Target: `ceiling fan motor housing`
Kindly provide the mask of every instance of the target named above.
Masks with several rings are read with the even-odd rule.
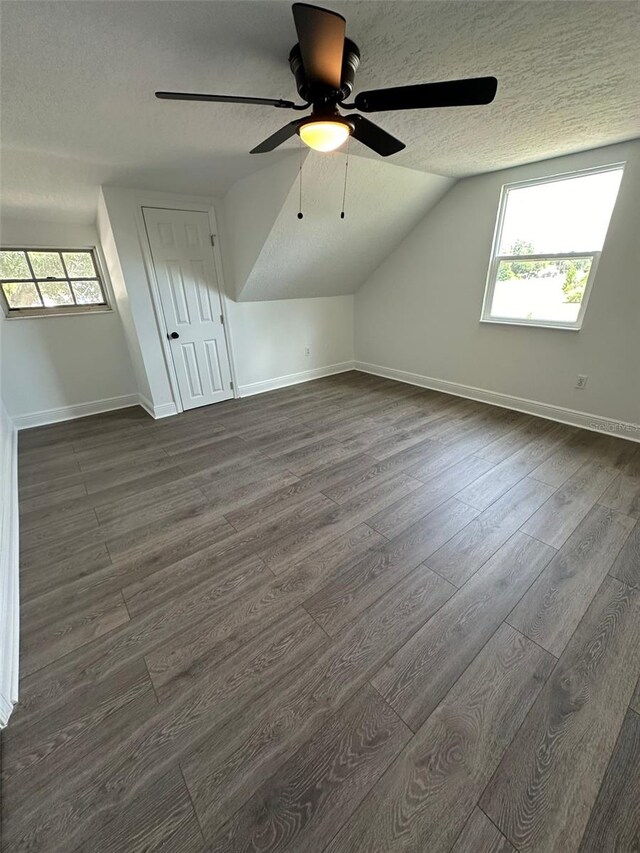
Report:
[[[348,98],[353,90],[356,73],[360,63],[360,51],[356,44],[349,39],[345,37],[341,76],[341,82],[340,89],[334,89],[318,84],[312,85],[306,78],[299,44],[294,45],[290,52],[289,59],[290,68],[295,78],[297,91],[306,102],[315,104],[338,103]]]

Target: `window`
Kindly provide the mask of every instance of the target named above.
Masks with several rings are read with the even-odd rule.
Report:
[[[7,317],[61,314],[109,309],[104,287],[100,276],[95,251],[91,249],[29,249],[8,248],[0,250],[0,295]]]
[[[482,321],[575,329],[580,329],[622,176],[623,164],[605,168],[504,186],[502,194],[482,314]]]

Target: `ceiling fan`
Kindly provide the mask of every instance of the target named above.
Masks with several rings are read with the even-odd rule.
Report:
[[[346,19],[338,13],[305,3],[294,3],[292,8],[298,41],[289,54],[289,64],[296,81],[297,90],[304,103],[298,104],[288,100],[208,94],[169,92],[155,92],[157,98],[164,99],[266,105],[281,109],[306,110],[311,107],[311,114],[288,123],[253,149],[251,153],[269,153],[297,133],[308,146],[319,151],[335,150],[351,136],[380,155],[385,157],[405,149],[405,144],[360,114],[343,116],[338,109],[371,113],[392,110],[422,109],[457,106],[490,104],[497,91],[497,79],[491,76],[443,82],[419,84],[360,92],[351,104],[344,101],[351,95],[361,55],[356,44],[345,36]]]

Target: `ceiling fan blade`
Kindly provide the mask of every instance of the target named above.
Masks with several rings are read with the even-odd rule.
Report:
[[[481,77],[452,81],[412,85],[361,92],[355,97],[355,107],[362,112],[375,112],[380,111],[447,107],[473,105],[484,105],[492,102],[496,94],[498,82],[495,77]]]
[[[397,139],[377,125],[360,115],[354,115],[349,117],[349,121],[355,126],[351,136],[385,158],[402,150],[406,147],[404,143]]]
[[[344,17],[334,12],[316,6],[303,3],[294,3],[292,9],[302,58],[302,62],[308,83],[313,86],[318,84],[336,89],[340,88],[346,24]]]
[[[171,92],[158,91],[155,94],[157,98],[171,100],[197,101],[229,103],[267,105],[282,108],[294,108],[294,102],[281,99],[273,99],[222,95],[191,93]]]
[[[286,141],[295,134],[302,120],[295,120],[281,128],[257,146],[252,149],[249,153],[266,153],[273,150]]]

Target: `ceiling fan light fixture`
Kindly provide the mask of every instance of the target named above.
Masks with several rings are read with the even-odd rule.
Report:
[[[306,122],[299,127],[299,134],[303,142],[311,149],[322,152],[327,152],[335,150],[343,144],[352,132],[352,126],[345,121],[323,119]]]

